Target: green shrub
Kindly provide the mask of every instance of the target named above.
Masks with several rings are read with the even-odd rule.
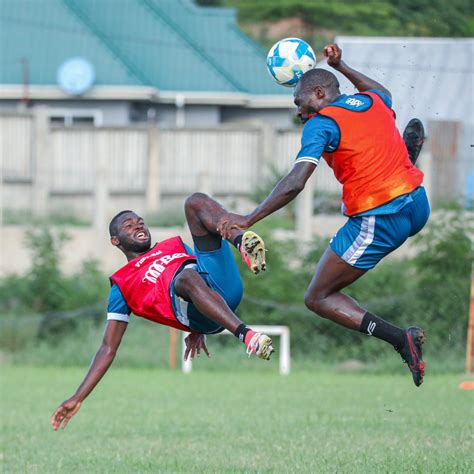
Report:
[[[453,0],[449,2],[442,0],[379,0],[375,2],[360,0],[344,0],[333,2],[322,0],[314,0],[310,2],[306,0],[261,0],[257,2],[250,0],[222,0],[214,3],[237,8],[239,20],[244,25],[256,22],[278,21],[287,18],[298,17],[309,27],[322,33],[328,31],[340,34],[395,36],[415,36],[468,37],[473,35],[473,15],[469,0]],[[442,10],[442,21],[436,21],[440,16]]]
[[[149,227],[181,227],[185,225],[186,221],[184,210],[184,206],[178,206],[162,209],[156,213],[150,213],[145,216],[145,219]]]
[[[3,211],[3,223],[6,225],[24,225],[27,221],[30,225],[45,226],[60,226],[64,225],[79,226],[87,226],[91,225],[91,221],[87,219],[82,218],[75,215],[73,209],[65,210],[58,212],[51,212],[44,217],[40,217],[34,216],[32,212],[28,210],[21,210],[5,208]]]
[[[76,323],[75,317],[65,312],[80,308],[92,316],[97,316],[97,311],[93,305],[106,299],[108,288],[108,282],[99,269],[98,262],[91,260],[84,261],[79,271],[75,274],[68,276],[63,275],[60,269],[60,257],[63,244],[70,238],[62,230],[54,231],[47,227],[40,226],[28,230],[26,236],[26,246],[30,249],[32,266],[24,276],[9,275],[0,280],[0,298],[3,304],[2,313],[17,314],[20,320],[22,314],[38,313],[43,315],[37,335],[43,337],[63,335],[74,330]],[[0,348],[5,346],[0,340]]]
[[[436,218],[431,220],[427,230],[424,234],[416,237],[416,243],[418,250],[413,262],[416,271],[417,283],[414,293],[414,311],[423,316],[429,323],[429,336],[438,346],[440,350],[450,350],[466,340],[467,317],[469,310],[470,276],[474,258],[473,247],[474,224],[470,215],[461,211],[447,211],[442,213],[437,213]]]

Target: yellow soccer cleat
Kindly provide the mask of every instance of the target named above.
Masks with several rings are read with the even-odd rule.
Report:
[[[249,357],[253,354],[262,359],[269,360],[274,350],[272,345],[272,341],[270,337],[264,334],[259,333],[255,333],[249,343],[247,347],[247,353]]]
[[[249,268],[255,274],[265,271],[266,267],[265,254],[265,247],[263,239],[253,231],[246,231],[242,237],[242,243],[240,247],[240,251],[242,258]]]

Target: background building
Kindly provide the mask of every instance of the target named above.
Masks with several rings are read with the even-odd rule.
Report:
[[[208,127],[230,122],[262,119],[279,126],[291,126],[292,92],[275,84],[266,70],[264,50],[239,30],[233,9],[199,7],[191,0],[122,0],[118,3],[113,0],[45,0],[39,1],[20,0],[2,3],[0,7],[2,62],[0,74],[0,109],[15,110],[20,102],[28,106],[48,105],[52,122],[69,125],[124,126],[153,119],[162,126],[193,127]],[[88,66],[64,64],[72,58],[82,58],[92,69],[91,77],[86,79]],[[72,92],[66,85],[86,81],[84,87]]]
[[[298,473],[473,472],[472,394],[458,388],[474,385],[462,372],[472,372],[474,349],[473,215],[468,183],[472,167],[472,71],[474,24],[471,0],[0,0],[0,414],[3,438],[0,453],[0,472],[24,473]],[[307,287],[332,235],[347,221],[340,213],[340,186],[323,160],[296,201],[254,227],[266,241],[268,271],[254,276],[236,255],[245,290],[238,314],[251,327],[271,325],[276,352],[269,363],[245,356],[245,348],[232,338],[209,336],[208,345],[212,358],[195,358],[191,376],[176,370],[183,355],[177,333],[133,315],[113,367],[64,432],[52,432],[47,421],[57,404],[70,395],[83,376],[103,336],[110,285],[108,276],[125,263],[124,255],[109,243],[108,220],[121,209],[133,209],[147,219],[154,243],[176,235],[193,244],[183,216],[184,197],[195,191],[209,192],[234,211],[245,211],[268,193],[280,176],[291,168],[300,144],[301,127],[293,123],[292,90],[275,85],[265,68],[265,53],[278,39],[295,36],[308,40],[316,53],[336,38],[349,64],[378,79],[392,91],[400,130],[413,115],[423,119],[429,135],[417,165],[424,171],[433,211],[426,227],[346,290],[365,309],[400,327],[419,326],[427,330],[425,384],[417,390],[406,366],[390,345],[315,316],[304,304]],[[278,377],[279,356],[291,355],[291,375]],[[353,91],[341,77],[343,92]],[[288,345],[276,333],[291,336]],[[258,38],[259,46],[241,31]]]

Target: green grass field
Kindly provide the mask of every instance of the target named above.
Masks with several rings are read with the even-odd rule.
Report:
[[[309,472],[377,472],[472,472],[474,466],[473,447],[474,393],[457,389],[462,377],[455,375],[436,375],[429,378],[421,389],[415,389],[408,375],[337,374],[326,372],[297,371],[286,377],[279,376],[273,370],[252,372],[238,369],[232,372],[197,370],[189,375],[163,370],[113,368],[84,405],[65,431],[53,432],[49,424],[50,415],[61,401],[72,393],[86,369],[17,367],[8,365],[1,368],[3,472],[51,473],[104,472],[134,473],[151,472]]]

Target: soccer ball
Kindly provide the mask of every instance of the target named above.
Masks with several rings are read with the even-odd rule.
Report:
[[[301,39],[295,38],[285,38],[273,45],[267,56],[267,69],[278,84],[289,87],[294,87],[302,75],[309,70],[314,68],[316,64],[316,59],[315,54],[310,45]]]

